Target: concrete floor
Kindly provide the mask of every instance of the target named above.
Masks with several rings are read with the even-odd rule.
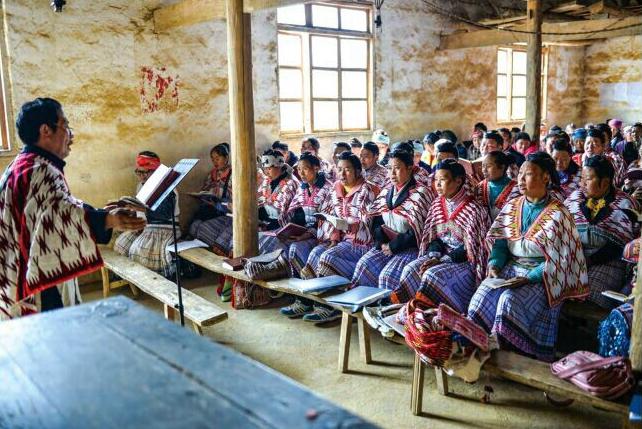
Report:
[[[436,391],[434,372],[427,370],[424,394],[423,412],[422,416],[413,416],[410,410],[410,401],[413,355],[409,348],[385,340],[380,335],[372,334],[372,353],[375,364],[367,365],[360,362],[356,324],[353,331],[350,355],[350,374],[340,374],[337,369],[339,332],[339,321],[321,327],[298,320],[290,320],[278,315],[278,305],[254,310],[234,310],[228,304],[220,302],[215,293],[213,274],[205,274],[200,279],[188,281],[185,287],[229,310],[229,320],[205,329],[204,334],[211,339],[246,355],[286,375],[332,401],[384,428],[570,428],[602,428],[619,427],[622,423],[619,415],[598,410],[589,406],[575,405],[565,408],[556,408],[548,404],[541,392],[518,384],[489,377],[483,374],[476,384],[467,384],[458,379],[449,378],[451,396],[440,396]],[[99,285],[86,285],[82,290],[85,302],[103,298]],[[162,313],[162,307],[152,298],[142,296],[137,301]],[[493,390],[490,403],[481,403],[485,386],[491,386]],[[124,288],[113,293],[131,295],[130,291]]]

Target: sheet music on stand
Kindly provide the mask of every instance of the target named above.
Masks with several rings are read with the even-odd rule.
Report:
[[[174,190],[183,179],[194,167],[199,161],[199,159],[181,159],[172,169],[180,174],[167,188],[150,209],[153,211],[156,210],[169,194],[173,192]]]

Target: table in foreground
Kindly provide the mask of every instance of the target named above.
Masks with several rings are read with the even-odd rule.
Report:
[[[225,347],[201,338],[124,297],[117,297],[93,303],[0,323],[0,427],[41,428],[176,428],[376,428],[372,424],[321,398],[309,390],[263,365]],[[283,356],[289,360],[297,357]]]

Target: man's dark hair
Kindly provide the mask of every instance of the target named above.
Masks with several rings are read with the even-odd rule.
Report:
[[[351,152],[351,145],[345,142],[335,142],[334,145],[334,149],[339,148],[344,148],[346,151]]]
[[[378,147],[374,142],[368,141],[363,146],[362,151],[365,150],[369,151],[376,157],[378,157],[380,152]]]
[[[280,150],[287,151],[289,150],[289,146],[286,144],[281,142],[281,141],[278,140],[274,142],[273,143],[271,147],[271,148],[275,150]]]
[[[59,114],[62,110],[62,106],[57,100],[50,98],[37,98],[34,100],[23,104],[17,117],[16,122],[16,127],[20,138],[25,145],[34,145],[38,142],[40,134],[40,129],[41,125],[46,124],[55,132],[57,128],[57,123],[59,118]]]
[[[155,152],[149,151],[145,150],[147,151],[142,151],[138,153],[138,155],[145,156],[153,158],[161,159],[160,158]]]

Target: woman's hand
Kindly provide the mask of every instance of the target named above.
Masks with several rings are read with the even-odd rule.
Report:
[[[387,256],[393,256],[393,254],[390,248],[389,244],[382,244],[381,249],[382,252]]]
[[[422,263],[421,267],[420,268],[420,273],[422,276],[424,272],[430,268],[439,264],[440,260],[436,258],[429,258],[429,259]]]
[[[529,283],[529,280],[525,277],[517,276],[519,277],[514,277],[505,281],[502,285],[502,287],[510,288],[514,288],[519,287],[525,285]]]
[[[497,267],[490,265],[487,270],[487,277],[492,278],[499,278],[501,270]]]

